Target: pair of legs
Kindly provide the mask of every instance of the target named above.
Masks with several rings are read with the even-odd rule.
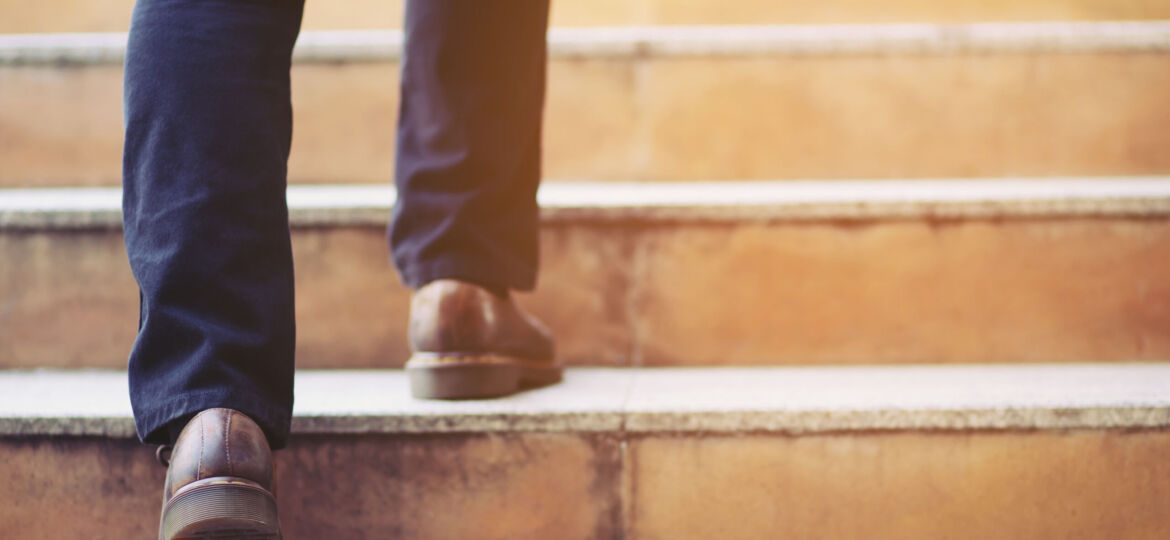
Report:
[[[274,449],[286,445],[291,419],[295,337],[293,268],[285,199],[286,167],[292,135],[289,76],[291,50],[300,29],[302,0],[139,0],[134,12],[125,72],[124,227],[130,263],[141,292],[139,331],[129,362],[131,396],[138,432],[144,443],[171,443],[194,414],[217,407],[239,411],[256,422]],[[396,178],[399,197],[389,233],[394,261],[406,285],[417,288],[436,280],[453,279],[476,284],[493,291],[526,290],[534,286],[537,262],[537,208],[548,1],[473,2],[464,0],[409,0],[407,6]]]

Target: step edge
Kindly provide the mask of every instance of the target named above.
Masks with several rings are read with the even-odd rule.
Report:
[[[635,412],[589,413],[561,413],[439,416],[435,417],[382,414],[321,416],[294,416],[292,424],[292,435],[456,434],[461,433],[619,433],[648,435],[757,434],[799,435],[891,431],[948,431],[1099,430],[1170,429],[1170,405],[1154,406],[987,409],[946,409],[915,411],[862,411],[734,412],[710,412],[690,414]],[[132,417],[55,416],[37,417],[0,417],[0,438],[57,436],[123,439],[137,437]]]
[[[545,182],[538,194],[542,221],[549,223],[600,222],[696,222],[835,221],[925,219],[1023,219],[1069,217],[1164,217],[1170,215],[1170,177],[1101,178],[887,180],[714,182]],[[104,230],[121,228],[121,188],[40,188],[0,189],[0,230]],[[364,185],[292,185],[287,190],[291,227],[384,226],[397,197],[393,187]]]
[[[1002,53],[1170,52],[1170,21],[1115,21],[1057,22],[898,23],[809,25],[722,25],[553,28],[548,32],[549,55],[554,58],[593,58],[624,59],[656,57],[717,56]],[[127,32],[0,34],[0,65],[119,64],[125,59]],[[389,30],[319,30],[302,32],[293,54],[296,62],[382,62],[399,60],[403,49],[403,31]]]
[[[398,370],[298,371],[298,392],[304,392],[309,404],[298,406],[291,424],[295,435],[327,435],[540,432],[573,433],[664,434],[745,433],[804,434],[878,431],[952,431],[1162,429],[1170,427],[1170,396],[1150,389],[1170,378],[1170,363],[980,366],[880,366],[817,368],[660,368],[650,369],[576,368],[569,373],[575,387],[555,387],[503,400],[480,402],[419,402],[405,398],[405,376]],[[818,400],[790,396],[759,408],[717,400],[681,405],[653,394],[634,400],[632,388],[679,387],[716,376],[725,381],[785,377],[789,385],[833,381],[849,386],[881,374],[877,383],[915,375],[957,389],[971,381],[973,373],[1007,389],[1005,396],[971,394],[956,402],[932,387],[913,399],[894,389],[876,388],[877,400],[861,405],[846,399],[837,407],[815,406]],[[136,435],[125,395],[125,371],[86,370],[88,388],[102,388],[104,402],[73,412],[28,403],[0,405],[0,437],[69,436],[128,438]],[[79,388],[78,371],[60,370],[0,370],[0,386],[20,384],[42,392],[55,386],[66,390]],[[341,380],[366,381],[356,391],[389,390],[374,405],[357,397],[356,405],[343,405],[324,395]],[[1059,383],[1059,392],[1079,392],[1083,395],[1052,394],[1052,388],[1036,391],[1040,381]],[[600,395],[581,396],[601,387]]]

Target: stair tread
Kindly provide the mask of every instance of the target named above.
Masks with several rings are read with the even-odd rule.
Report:
[[[884,180],[654,182],[545,182],[537,196],[547,220],[602,219],[859,219],[931,217],[986,217],[1012,215],[1165,215],[1170,213],[1170,177],[1099,177],[1095,178]],[[121,189],[91,188],[0,188],[0,227],[38,228],[90,226],[97,227],[120,227]],[[395,188],[386,185],[291,185],[286,192],[292,225],[383,225],[395,200]]]
[[[650,56],[809,54],[1004,52],[1170,51],[1170,21],[1115,21],[1069,22],[1031,22],[824,24],[621,26],[617,27],[550,28],[549,52],[552,57],[628,58]],[[124,60],[126,32],[78,33],[0,34],[0,64],[53,64],[57,63],[110,64]],[[395,30],[312,30],[302,32],[294,52],[294,60],[327,62],[397,60],[402,53],[403,31]]]
[[[405,373],[399,370],[306,370],[297,372],[293,432],[303,434],[533,432],[767,432],[800,433],[879,430],[1098,429],[1170,427],[1170,363],[1112,364],[914,365],[910,366],[718,368],[570,368],[563,384],[493,400],[452,402],[410,399]],[[72,435],[131,437],[133,432],[125,371],[111,370],[0,370],[0,436]]]

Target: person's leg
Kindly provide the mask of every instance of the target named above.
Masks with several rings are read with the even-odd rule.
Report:
[[[291,51],[301,24],[301,0],[138,0],[132,21],[125,68],[124,232],[130,265],[140,288],[140,329],[129,358],[131,400],[139,437],[145,442],[174,444],[166,480],[159,539],[247,534],[249,538],[278,538],[280,533],[272,487],[271,449],[286,445],[291,417],[295,338],[292,259],[285,199],[286,165],[291,139],[289,76]]]
[[[394,260],[405,283],[415,289],[437,279],[460,279],[497,291],[528,290],[535,286],[538,251],[537,235],[538,209],[535,198],[540,178],[541,130],[545,83],[548,0],[511,0],[507,2],[468,2],[464,0],[409,0],[406,9],[406,42],[401,83],[401,101],[397,146],[396,181],[399,196],[390,233]]]
[[[509,290],[529,290],[535,286],[538,257],[538,210],[536,194],[540,179],[541,129],[545,85],[548,1],[470,2],[458,0],[410,0],[406,10],[406,42],[398,136],[396,182],[399,193],[390,232],[394,260],[406,285],[417,290],[412,301],[409,335],[414,353],[407,365],[413,396],[429,398],[473,398],[503,395],[528,385],[548,384],[560,380],[551,334],[539,322],[520,311],[510,297]]]
[[[130,393],[138,431],[143,442],[171,443],[187,420],[204,409],[226,407],[246,413],[261,426],[274,448],[285,445],[291,416],[294,340],[293,272],[285,198],[286,166],[291,137],[289,74],[291,50],[300,27],[302,2],[272,0],[139,0],[133,14],[125,71],[124,231],[130,264],[142,294],[139,333],[129,358]]]

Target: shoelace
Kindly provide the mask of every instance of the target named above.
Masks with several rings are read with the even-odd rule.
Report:
[[[155,454],[156,460],[163,466],[169,468],[170,462],[170,453],[174,448],[170,445],[161,445],[157,447]]]

